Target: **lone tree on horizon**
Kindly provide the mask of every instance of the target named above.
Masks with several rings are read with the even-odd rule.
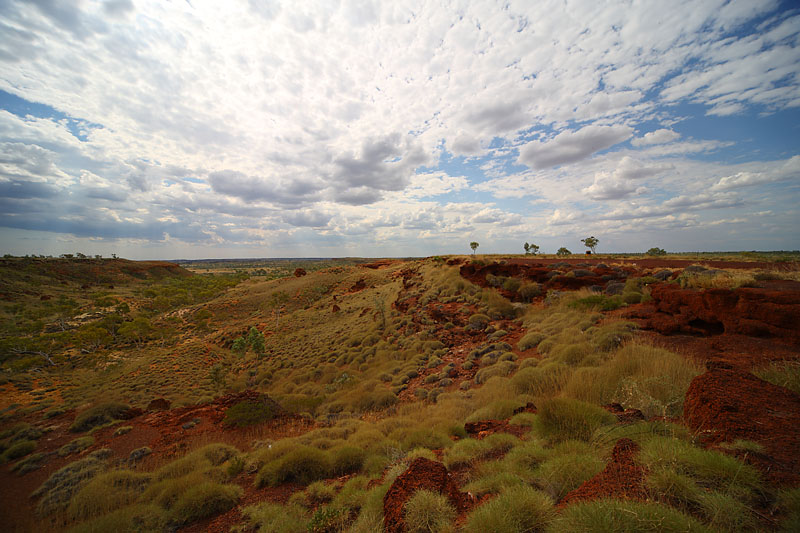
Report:
[[[534,244],[530,244],[526,241],[524,244],[525,255],[535,255],[539,252],[540,248],[538,245]]]
[[[584,239],[581,239],[581,242],[588,248],[592,251],[592,255],[596,253],[596,247],[598,244],[599,240],[593,236],[591,236]]]
[[[474,256],[477,248],[478,248],[479,244],[479,243],[474,241],[470,243],[470,246],[473,252],[473,254]]]

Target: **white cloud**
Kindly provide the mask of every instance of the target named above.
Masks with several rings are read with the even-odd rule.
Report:
[[[582,160],[599,151],[607,149],[628,139],[632,133],[632,129],[627,126],[602,126],[590,125],[573,132],[567,131],[560,133],[550,140],[546,141],[532,141],[521,147],[518,162],[536,169],[541,169]]]
[[[680,138],[680,134],[670,129],[664,129],[662,128],[645,134],[644,136],[632,140],[631,144],[635,146],[646,146],[660,144],[665,144],[676,140]]]

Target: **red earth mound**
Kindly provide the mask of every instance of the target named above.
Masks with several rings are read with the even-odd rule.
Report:
[[[563,507],[570,503],[585,500],[592,500],[602,498],[614,498],[640,500],[647,500],[647,494],[643,484],[645,471],[634,459],[640,448],[635,442],[627,438],[623,438],[617,442],[612,452],[612,458],[603,471],[585,482],[581,486],[567,494],[559,503],[559,507]]]
[[[664,335],[679,333],[706,336],[724,334],[731,334],[778,339],[796,346],[800,346],[800,282],[789,288],[783,286],[781,291],[764,288],[712,289],[703,290],[693,289],[683,289],[673,284],[660,284],[652,286],[653,312],[647,319],[646,326]]]
[[[430,490],[447,496],[450,502],[460,513],[468,508],[470,501],[469,496],[460,492],[443,464],[420,457],[413,460],[406,471],[397,478],[390,487],[384,498],[384,531],[391,533],[401,533],[407,530],[404,518],[404,506],[417,490]]]
[[[796,486],[800,485],[800,396],[787,389],[764,381],[749,373],[741,371],[726,363],[712,361],[707,364],[708,371],[692,380],[687,392],[684,405],[684,422],[693,430],[700,433],[702,442],[711,445],[742,439],[759,442],[765,448],[763,453],[748,453],[745,459],[761,469],[773,484]]]

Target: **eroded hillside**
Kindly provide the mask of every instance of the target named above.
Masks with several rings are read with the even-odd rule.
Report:
[[[655,262],[599,258],[588,259],[439,257],[422,260],[390,260],[297,273],[277,280],[262,276],[200,276],[169,265],[144,276],[118,268],[105,275],[87,267],[72,272],[28,270],[3,285],[11,303],[4,308],[3,466],[0,481],[16,495],[2,501],[3,513],[18,530],[70,529],[78,531],[143,530],[229,531],[232,527],[265,531],[532,531],[581,531],[609,524],[626,531],[658,525],[663,530],[778,530],[800,521],[796,451],[800,449],[798,379],[800,288],[796,264]]]

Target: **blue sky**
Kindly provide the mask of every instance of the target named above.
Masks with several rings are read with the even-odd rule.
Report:
[[[640,252],[657,245],[670,251],[799,249],[800,241],[800,11],[791,1],[579,2],[570,1],[434,2],[284,2],[263,0],[174,2],[133,0],[0,3],[0,254],[56,254],[77,252],[139,258],[410,256],[470,252],[469,242],[478,241],[484,253],[521,253],[523,242],[535,243],[550,254],[562,246],[582,252],[581,237],[598,236],[600,252]]]

